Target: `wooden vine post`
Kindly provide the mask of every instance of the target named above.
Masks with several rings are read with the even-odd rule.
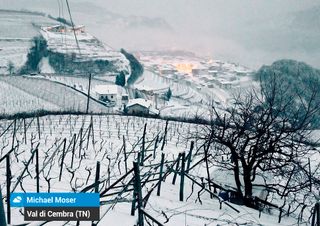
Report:
[[[96,168],[95,183],[95,193],[99,193],[99,188],[100,172],[100,163],[101,162],[97,161]]]
[[[124,156],[125,170],[126,174],[128,171],[127,160],[126,145],[125,137],[123,134],[123,146]]]
[[[153,157],[155,160],[156,156],[156,151],[158,143],[159,137],[159,133],[156,137],[155,143],[154,144]]]
[[[61,181],[62,174],[63,170],[63,166],[64,162],[66,145],[66,138],[64,138],[63,143],[63,151],[61,160],[60,169],[59,177],[59,181]]]
[[[14,149],[14,147],[16,136],[16,119],[14,119],[13,135],[12,138],[12,149]]]
[[[40,176],[39,175],[39,154],[38,147],[35,151],[36,161],[36,185],[37,193],[41,192],[40,191],[40,186],[39,182],[40,184],[39,180]]]
[[[319,200],[315,205],[313,213],[311,222],[311,226],[320,226],[320,205]]]
[[[135,196],[137,201],[138,215],[138,226],[144,226],[144,222],[142,208],[142,191],[141,184],[140,173],[139,164],[136,162],[133,163],[134,167],[134,196]]]
[[[146,132],[147,124],[145,124],[144,127],[143,135],[142,139],[142,143],[141,158],[140,164],[142,167],[144,163],[145,153],[145,140]]]
[[[76,146],[76,140],[77,142],[76,134],[74,134],[73,137],[73,142],[72,153],[71,164],[71,168],[73,168],[74,158]]]
[[[26,132],[27,132],[26,124],[26,120],[27,119],[23,118],[23,122],[24,132],[24,140],[26,145],[27,143],[27,136]]]
[[[209,169],[208,151],[209,151],[210,146],[210,142],[208,142],[208,146],[207,147],[204,145],[205,162],[206,166],[207,177],[209,184],[208,182],[209,188],[210,192],[211,190],[211,185],[210,181],[211,181]],[[212,194],[210,194],[210,197],[213,198]],[[211,138],[210,139],[211,141]]]
[[[180,185],[179,200],[182,201],[184,200],[184,185],[185,169],[185,152],[182,153],[182,158],[181,162],[182,162],[181,168],[180,179]]]
[[[0,225],[6,226],[7,225],[5,215],[4,207],[2,199],[1,185],[0,187]]]
[[[37,122],[38,136],[39,140],[41,137],[40,127],[40,123],[39,116],[37,116]]]
[[[162,142],[161,151],[163,151],[166,141],[167,132],[168,126],[168,119],[166,122],[164,136]]]
[[[94,128],[94,124],[93,117],[91,114],[90,122],[92,134],[91,133],[92,139],[92,144],[94,147],[95,141]]]
[[[80,128],[79,137],[79,160],[81,158],[81,154],[83,139],[83,127]]]
[[[194,141],[191,141],[190,151],[189,152],[187,156],[187,162],[186,173],[189,173],[189,171],[192,159],[192,153],[194,146]]]
[[[163,173],[164,157],[164,153],[162,153],[161,156],[160,170],[159,177],[159,181],[157,189],[157,196],[160,196],[161,188],[161,183],[163,179]]]
[[[174,172],[173,181],[172,179],[172,184],[175,185],[176,179],[178,172],[180,161],[182,155],[180,154],[182,153],[179,153],[177,162],[175,171]]]
[[[7,155],[6,158],[6,177],[7,191],[6,189],[7,195],[7,220],[8,224],[11,224],[11,215],[10,198],[11,194],[10,193],[11,181],[11,177],[10,162],[10,158],[9,156],[11,155]]]

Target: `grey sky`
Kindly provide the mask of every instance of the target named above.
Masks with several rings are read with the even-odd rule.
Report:
[[[69,0],[74,15],[75,23],[86,25],[88,30],[102,40],[118,49],[122,47],[132,50],[173,49],[183,49],[193,51],[200,55],[205,55],[237,62],[255,68],[281,58],[291,58],[304,61],[320,68],[320,45],[318,41],[320,37],[320,23],[315,22],[319,17],[312,18],[310,14],[320,15],[320,2],[313,0],[97,0],[93,1],[83,0]],[[48,12],[54,15],[58,14],[58,0],[0,0],[0,8],[24,8]],[[153,18],[162,18],[173,30],[169,30],[164,27],[157,27],[159,20],[152,28]],[[138,26],[141,20],[128,16],[143,16],[149,18],[148,25]],[[135,23],[125,26],[134,19]],[[110,11],[115,14],[110,16]]]

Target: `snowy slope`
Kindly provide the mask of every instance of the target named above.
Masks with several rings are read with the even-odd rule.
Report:
[[[73,192],[81,190],[94,182],[96,161],[100,161],[101,167],[100,181],[106,181],[100,185],[100,192],[125,174],[125,168],[123,150],[123,137],[125,140],[127,151],[133,151],[128,158],[128,168],[132,168],[132,163],[137,157],[137,153],[140,149],[144,126],[146,123],[146,149],[153,149],[153,143],[156,136],[162,137],[165,129],[165,121],[157,119],[151,119],[136,117],[110,116],[94,116],[91,121],[90,116],[46,116],[39,119],[39,129],[35,119],[26,119],[26,130],[23,126],[23,120],[17,120],[16,142],[20,144],[12,155],[17,157],[11,157],[12,189],[17,192],[29,191],[35,191],[36,182],[32,175],[35,175],[35,165],[34,161],[28,168],[28,172],[19,183],[17,180],[31,155],[30,149],[39,143],[40,183],[40,191],[56,191]],[[258,211],[230,203],[222,203],[221,210],[218,198],[213,198],[190,180],[185,178],[184,200],[179,202],[180,179],[178,175],[175,185],[172,184],[173,173],[162,182],[160,197],[153,191],[145,208],[148,213],[165,225],[172,226],[237,225],[250,225],[254,226],[269,225],[292,225],[297,222],[296,218],[283,216],[282,223],[278,224],[278,211],[271,209],[269,213],[262,213],[260,218]],[[191,141],[187,139],[189,133],[196,133],[201,130],[201,125],[177,122],[169,122],[168,127],[167,141],[163,151],[160,150],[160,144],[156,147],[155,156],[146,161],[144,166],[140,166],[141,176],[153,172],[158,172],[159,168],[147,167],[147,165],[158,164],[162,153],[164,153],[166,161],[176,159],[178,153],[188,150]],[[132,196],[132,190],[116,195],[111,194],[119,189],[111,190],[108,197],[101,197],[100,220],[96,225],[103,226],[107,225],[114,226],[131,226],[135,224],[137,219],[137,211],[135,216],[130,215]],[[10,127],[0,138],[0,142],[6,144],[0,157],[9,151],[12,145],[12,121],[2,120],[0,126],[1,133]],[[20,208],[12,208],[12,221],[14,225],[25,223]],[[72,155],[72,137],[80,133],[82,127],[83,131],[82,147],[78,138],[74,147],[76,151],[73,164],[71,163]],[[6,179],[5,164],[0,163],[0,183],[4,196],[6,195],[5,188]],[[205,173],[204,167],[196,167],[188,173],[199,182]],[[59,173],[61,165],[62,145],[65,138],[67,143],[65,153],[63,176],[59,182]],[[147,183],[142,192],[144,197],[157,182],[158,175],[152,177],[153,181]],[[61,225],[76,225],[76,222],[48,222],[44,225],[56,226]],[[192,165],[196,163],[203,156],[199,153],[193,156]],[[93,126],[92,134],[88,135],[88,129],[91,122]],[[201,147],[201,142],[195,141],[195,150]],[[123,185],[129,184],[130,177],[122,180]],[[30,222],[30,225],[40,225],[41,222]],[[91,222],[81,222],[81,225],[91,225]],[[164,168],[164,172],[168,169],[169,161]],[[40,139],[34,135],[40,133]],[[237,209],[239,213],[231,208]]]

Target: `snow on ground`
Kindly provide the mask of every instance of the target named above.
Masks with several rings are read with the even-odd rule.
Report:
[[[47,25],[55,23],[50,19],[40,15],[36,15],[29,13],[17,12],[2,10],[0,10],[0,74],[8,74],[7,66],[10,61],[14,64],[15,68],[17,69],[24,65],[28,51],[31,46],[31,39],[35,36],[41,35],[38,30],[33,24],[40,24]]]
[[[17,180],[31,155],[31,151],[38,145],[40,162],[40,191],[79,191],[94,182],[95,168],[96,162],[100,161],[101,167],[100,180],[106,182],[100,185],[102,191],[124,174],[123,137],[125,138],[127,152],[132,150],[139,151],[141,147],[139,141],[143,134],[144,125],[147,124],[146,137],[146,150],[153,149],[152,141],[159,133],[159,137],[163,136],[165,125],[165,121],[157,119],[149,119],[137,117],[111,116],[93,116],[92,120],[94,136],[87,134],[90,123],[90,116],[66,116],[47,116],[39,118],[39,132],[36,119],[26,119],[26,133],[24,133],[23,120],[16,120],[16,137],[12,139],[13,131],[12,125],[0,138],[0,142],[3,147],[0,154],[0,158],[11,149],[13,139],[17,146],[10,159],[12,175],[12,183],[11,190],[16,192],[23,191],[34,192],[36,188],[35,173],[35,162],[32,162],[20,183]],[[188,179],[185,179],[184,202],[179,202],[179,189],[180,177],[177,177],[176,185],[172,185],[172,173],[162,184],[161,195],[152,194],[145,209],[147,212],[165,225],[176,226],[188,225],[192,226],[215,225],[293,225],[297,220],[290,217],[284,217],[281,224],[277,224],[278,212],[272,210],[270,215],[263,212],[260,219],[257,211],[241,206],[230,204],[241,212],[239,214],[223,203],[221,210],[218,200],[210,197]],[[166,146],[161,153],[160,144],[157,149],[155,158],[152,157],[146,161],[145,165],[159,163],[160,154],[164,153],[166,160],[172,160],[176,158],[178,153],[189,149],[190,141],[187,135],[198,133],[201,129],[201,125],[169,121]],[[138,215],[130,216],[132,192],[126,192],[120,197],[123,201],[116,204],[113,208],[111,203],[104,203],[100,209],[101,220],[97,225],[124,226],[132,226],[136,221]],[[24,223],[20,208],[12,208],[12,223],[16,225]],[[0,162],[0,182],[2,193],[6,196],[5,187],[6,175],[5,164]],[[73,146],[72,137],[78,135],[83,128],[83,143],[77,140],[74,147],[75,152],[73,166],[71,163]],[[44,224],[52,226],[63,225],[76,225],[76,222],[49,222]],[[13,122],[3,119],[0,124],[1,134]],[[202,175],[201,168],[189,171],[199,182]],[[66,147],[64,164],[60,163],[63,150],[62,142],[66,138]],[[137,156],[136,152],[128,156],[128,168],[132,168],[132,162]],[[148,173],[156,169],[141,166],[141,175]],[[148,191],[157,181],[147,183],[143,191],[143,196]],[[101,201],[110,201],[115,200],[116,196],[112,195],[101,199]],[[61,181],[58,180],[61,165],[63,165]],[[195,155],[192,163],[196,163],[201,156]],[[202,144],[195,140],[195,151]],[[91,222],[81,222],[81,225],[91,225]],[[34,222],[30,225],[38,225],[42,222]],[[199,201],[198,192],[202,194]],[[122,182],[128,183],[129,178]],[[40,139],[37,137],[40,130]],[[50,186],[47,180],[50,179]]]
[[[146,98],[153,100],[155,94],[165,94],[170,87],[172,94],[172,98],[168,101],[158,101],[158,107],[162,116],[170,116],[191,117],[195,115],[209,116],[208,110],[213,103],[219,108],[225,108],[233,97],[238,94],[242,94],[247,89],[257,86],[250,75],[251,71],[249,69],[237,64],[202,58],[189,55],[171,55],[165,52],[139,52],[136,54],[145,67],[144,73],[133,86],[135,88],[146,93]]]
[[[29,111],[42,109],[47,110],[72,111],[77,111],[86,112],[87,99],[86,96],[78,92],[60,84],[41,78],[35,78],[24,76],[0,76],[0,84],[3,86],[8,88],[0,90],[1,96],[7,96],[7,105],[11,106],[8,110],[4,105],[2,111],[8,114]],[[90,110],[96,113],[109,112],[109,109],[100,104],[90,100]],[[29,101],[30,98],[37,102]],[[30,103],[29,107],[25,108],[28,104]]]
[[[56,52],[68,55],[75,55],[77,61],[84,61],[105,60],[113,64],[116,71],[126,71],[129,75],[131,72],[130,63],[123,54],[118,51],[113,50],[108,47],[96,38],[88,33],[83,33],[77,34],[77,40],[72,32],[54,32],[48,31],[46,27],[42,27],[40,30],[41,35],[44,37],[47,42],[48,48],[51,52]]]
[[[39,70],[41,73],[48,74],[54,74],[55,72],[54,70],[49,63],[49,61],[48,57],[43,57],[45,58],[42,58],[39,64]]]
[[[0,81],[0,114],[10,115],[13,114],[25,112],[31,112],[40,110],[57,111],[60,109],[59,106],[47,101],[43,100],[41,97],[32,95],[17,88],[7,83]]]

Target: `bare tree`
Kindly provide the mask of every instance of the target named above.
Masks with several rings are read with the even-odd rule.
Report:
[[[210,149],[211,161],[219,167],[229,170],[233,173],[237,193],[245,205],[254,207],[253,190],[254,186],[262,186],[277,193],[281,196],[286,196],[290,193],[298,191],[305,188],[309,189],[312,182],[310,179],[311,173],[307,168],[308,158],[314,151],[315,142],[311,138],[311,128],[313,119],[320,109],[319,87],[312,83],[300,90],[309,90],[303,97],[301,92],[290,90],[290,85],[281,80],[274,75],[266,82],[261,82],[260,89],[253,89],[235,97],[229,109],[222,111],[212,106],[210,125],[206,126],[200,137]],[[258,176],[264,178],[265,183],[257,185],[255,181]]]

